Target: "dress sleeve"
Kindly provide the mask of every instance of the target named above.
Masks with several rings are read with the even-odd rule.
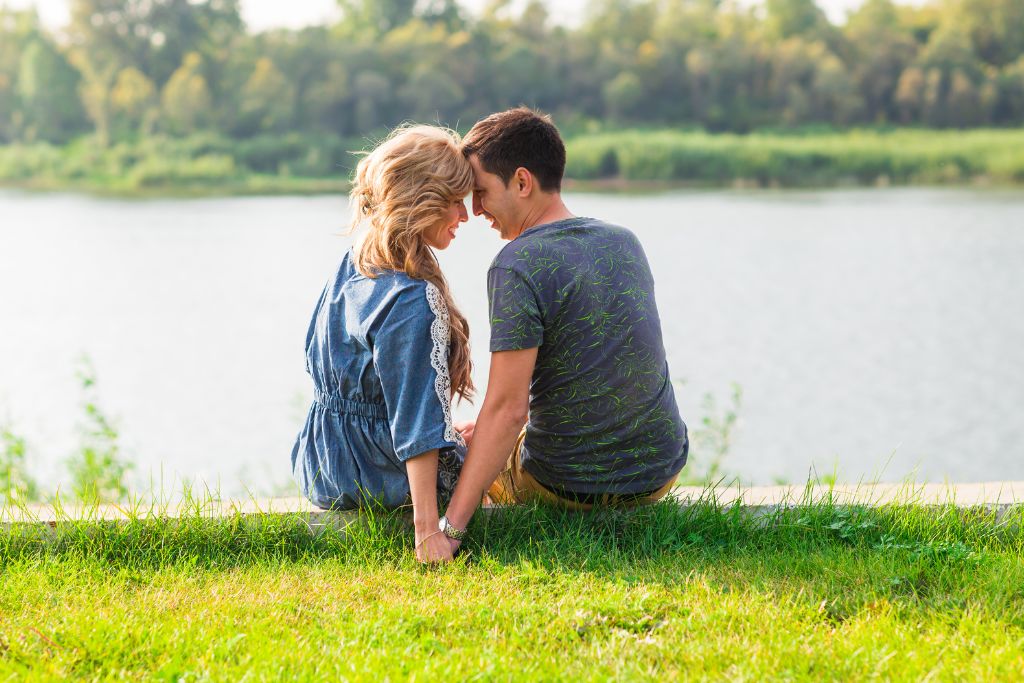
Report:
[[[520,273],[508,268],[496,266],[488,271],[488,288],[490,327],[490,352],[527,349],[538,347],[543,343],[544,333],[543,322],[537,295],[530,283]]]
[[[395,453],[401,462],[432,449],[465,445],[464,440],[453,428],[451,414],[451,385],[448,364],[448,353],[450,334],[450,318],[443,297],[435,285],[426,282],[426,288],[411,288],[402,292],[376,333],[373,348],[374,365],[382,386]]]

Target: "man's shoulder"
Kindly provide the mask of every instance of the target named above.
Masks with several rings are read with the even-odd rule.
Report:
[[[526,231],[503,247],[493,259],[490,268],[500,268],[508,270],[516,270],[552,252],[564,252],[567,245],[580,244],[587,246],[594,246],[604,242],[612,242],[617,243],[625,241],[639,245],[638,240],[632,231],[625,227],[594,218],[586,217],[577,217],[550,224],[539,226]]]

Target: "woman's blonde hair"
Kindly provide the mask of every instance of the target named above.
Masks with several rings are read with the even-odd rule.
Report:
[[[350,233],[368,219],[370,228],[356,249],[355,267],[367,277],[374,278],[383,270],[404,271],[408,276],[435,284],[443,297],[450,317],[449,371],[453,393],[468,399],[472,397],[475,388],[472,381],[468,323],[453,301],[448,284],[433,253],[424,239],[424,232],[439,225],[445,218],[452,201],[464,198],[473,188],[473,171],[460,149],[460,137],[453,131],[432,126],[400,126],[358,163],[349,197],[353,212]]]

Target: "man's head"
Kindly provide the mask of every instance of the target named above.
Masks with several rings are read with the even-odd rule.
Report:
[[[566,159],[565,146],[550,117],[523,107],[493,114],[475,124],[463,141],[463,154],[469,159],[474,171],[473,211],[475,215],[484,215],[505,239],[514,239],[524,230],[536,224],[534,220],[559,196]]]

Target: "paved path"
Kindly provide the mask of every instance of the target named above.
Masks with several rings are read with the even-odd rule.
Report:
[[[697,487],[678,487],[670,494],[685,503],[714,498],[722,505],[730,505],[738,501],[741,505],[761,511],[780,505],[796,504],[808,499],[817,501],[831,494],[837,503],[878,505],[891,502],[911,503],[925,505],[992,506],[1001,512],[1011,506],[1024,504],[1024,481],[948,484],[888,484],[820,486],[809,489],[801,486],[741,487],[721,487],[712,491]],[[189,506],[169,503],[162,505],[103,505],[84,508],[68,505],[56,510],[53,505],[31,505],[23,509],[0,509],[0,524],[29,521],[52,524],[71,519],[124,520],[134,517],[174,518],[199,512],[206,516],[228,516],[237,513],[248,514],[300,513],[307,516],[311,524],[326,522],[325,516],[335,520],[358,516],[355,512],[327,512],[317,509],[303,498],[268,498],[241,500],[210,500]]]

